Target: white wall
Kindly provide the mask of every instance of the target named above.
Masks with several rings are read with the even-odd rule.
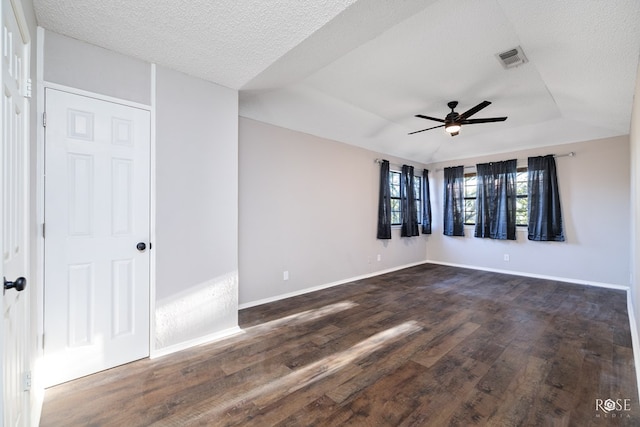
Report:
[[[156,183],[157,189],[156,214],[156,347],[163,348],[208,336],[237,326],[238,287],[238,95],[236,91],[170,70],[159,67],[157,71]]]
[[[404,163],[414,165],[419,175],[424,165],[383,155],[356,147],[248,119],[241,117],[239,132],[240,166],[240,263],[240,304],[244,307],[380,271],[421,262],[426,258],[425,237],[400,238],[400,229],[393,229],[391,240],[376,240],[378,194],[380,165],[373,162],[377,158],[384,158],[391,161],[393,168]],[[289,280],[283,280],[283,271],[289,271]]]
[[[475,238],[473,226],[465,226],[465,237],[449,237],[442,234],[443,171],[436,172],[433,181],[432,193],[434,221],[433,235],[427,240],[428,257],[430,261],[553,277],[584,282],[628,286],[630,281],[629,260],[630,205],[629,198],[629,137],[618,137],[523,151],[432,165],[428,168],[433,170],[456,165],[473,166],[478,163],[516,158],[520,160],[518,164],[525,166],[528,156],[575,152],[575,157],[562,157],[556,159],[566,242],[535,242],[527,240],[526,227],[518,227],[516,242]],[[509,255],[509,262],[504,262],[504,253]]]
[[[156,241],[152,241],[156,261],[155,280],[152,284],[156,312],[154,345],[151,352],[165,352],[209,339],[237,326],[237,294],[238,248],[237,235],[238,197],[237,193],[238,147],[237,131],[238,111],[237,91],[166,69],[158,66],[154,88],[151,65],[129,57],[45,30],[43,75],[46,81],[151,106],[154,94],[156,114],[155,173],[156,188],[155,225]]]
[[[631,251],[630,267],[632,272],[631,293],[636,324],[637,329],[640,330],[640,171],[639,173],[640,165],[640,69],[639,67],[636,82],[630,132],[630,146],[631,154],[630,158],[631,172],[631,189],[630,193],[631,207]]]
[[[151,88],[150,65],[140,60],[130,57],[52,32],[47,30],[44,42],[44,61],[46,65],[43,70],[44,80],[113,97],[147,105],[151,105]]]

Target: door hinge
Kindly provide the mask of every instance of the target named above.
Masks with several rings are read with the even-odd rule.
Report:
[[[28,371],[23,373],[23,391],[30,391],[32,383],[32,378],[31,371]]]
[[[43,127],[46,127],[47,123],[46,125],[46,112],[43,112],[43,117],[42,121],[43,123]]]
[[[42,236],[44,240],[45,237],[45,223],[43,223],[42,226]]]
[[[27,98],[31,98],[32,96],[32,82],[31,78],[29,78],[26,80],[25,89],[25,95],[23,95]]]

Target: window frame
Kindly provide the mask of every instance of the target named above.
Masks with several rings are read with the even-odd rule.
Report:
[[[516,227],[528,227],[528,170],[527,166],[521,166],[516,168]],[[475,226],[476,210],[477,180],[477,172],[468,172],[464,174],[464,226]],[[518,222],[519,215],[518,202],[520,200],[527,200],[524,204],[524,208],[519,210],[521,214],[524,209],[525,214],[524,217],[526,222]],[[467,190],[470,186],[468,180],[473,179],[474,181],[473,185],[474,189],[471,195]],[[473,218],[474,222],[470,222],[468,218]],[[524,176],[524,178],[520,180],[517,179],[522,176]],[[525,183],[519,187],[518,183]],[[472,208],[468,210],[468,206],[472,206]]]
[[[414,175],[414,202],[416,205],[417,224],[420,225],[422,222],[422,196],[423,180],[422,176]]]
[[[528,166],[522,166],[516,168],[516,227],[528,227],[528,221],[529,217],[528,212]],[[525,222],[518,222],[519,215],[518,202],[521,200],[526,200],[524,207],[524,214]],[[524,173],[524,179],[518,180],[522,173]],[[523,182],[525,184],[522,186],[518,186],[519,182]],[[523,187],[523,191],[519,191],[521,187]]]
[[[463,174],[464,188],[463,200],[464,208],[464,218],[463,225],[475,226],[476,210],[477,182],[477,174],[475,171]],[[468,193],[468,188],[473,187],[472,195]],[[474,181],[472,185],[469,185],[468,180],[472,179]],[[469,217],[473,218],[474,222],[469,222],[468,219]],[[472,206],[472,208],[468,209],[468,206]]]
[[[398,227],[402,226],[401,192],[400,194],[401,171],[389,169],[389,176],[390,203],[391,207],[391,227]],[[422,176],[414,175],[414,201],[416,205],[417,220],[418,224],[422,224],[422,196],[423,178]],[[397,176],[397,185],[394,182],[394,176]],[[394,188],[397,188],[396,196],[394,196]],[[398,218],[398,222],[394,222],[394,217]],[[394,209],[394,205],[397,205],[397,209]],[[395,204],[393,200],[397,201]]]
[[[401,226],[402,222],[401,205],[401,194],[400,190],[401,172],[396,170],[389,170],[389,181],[391,213],[391,226],[394,227]],[[397,184],[394,183],[394,177],[398,178],[397,179]],[[397,217],[397,222],[394,221],[394,217]],[[397,190],[394,194],[394,188],[397,188]],[[394,209],[394,205],[396,205],[398,209]],[[395,193],[398,196],[394,196]]]

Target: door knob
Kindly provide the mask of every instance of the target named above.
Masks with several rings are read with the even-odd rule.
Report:
[[[15,288],[18,292],[22,291],[25,289],[27,282],[25,278],[24,277],[20,277],[13,282],[7,281],[5,277],[4,280],[4,290]]]
[[[143,251],[146,249],[146,244],[143,242],[138,242],[136,246],[137,249],[142,252]]]

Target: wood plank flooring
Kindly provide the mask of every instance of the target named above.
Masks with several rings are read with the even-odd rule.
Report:
[[[41,426],[552,426],[639,426],[640,414],[625,292],[536,279],[428,264],[240,311],[240,324],[244,334],[154,360],[143,360],[46,390]],[[606,400],[627,405],[629,410],[607,410]]]

